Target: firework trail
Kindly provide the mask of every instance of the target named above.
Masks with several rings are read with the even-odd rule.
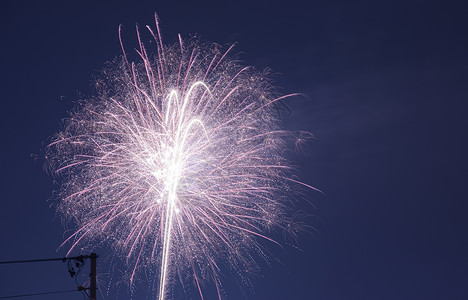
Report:
[[[124,55],[121,60],[105,70],[96,83],[100,92],[98,97],[82,103],[66,122],[64,130],[57,134],[48,148],[48,158],[54,169],[63,179],[60,195],[59,210],[66,219],[78,225],[78,229],[63,243],[71,244],[69,252],[104,241],[124,255],[129,266],[130,283],[141,268],[159,268],[158,298],[162,300],[166,297],[169,278],[177,275],[182,281],[189,276],[193,278],[202,298],[201,283],[213,280],[221,298],[218,275],[221,267],[226,265],[237,271],[256,266],[251,251],[259,251],[258,240],[265,239],[274,242],[266,233],[287,226],[286,204],[292,184],[302,184],[290,178],[290,169],[282,154],[285,148],[285,138],[291,134],[278,128],[278,111],[274,104],[288,96],[276,97],[267,76],[240,64],[231,57],[231,48],[223,50],[216,44],[201,44],[193,40],[185,43],[179,38],[179,43],[169,46],[163,45],[158,30],[147,29],[156,43],[156,50],[146,50],[136,29],[139,43],[137,63],[130,62],[121,41]]]

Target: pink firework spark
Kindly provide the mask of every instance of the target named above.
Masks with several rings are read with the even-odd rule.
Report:
[[[147,27],[157,45],[155,51],[148,51],[141,41],[138,29],[138,63],[129,62],[122,43],[123,56],[120,62],[104,71],[99,86],[99,96],[84,103],[69,119],[65,127],[49,146],[49,156],[55,171],[63,177],[59,210],[66,218],[77,224],[78,228],[64,243],[72,244],[69,251],[104,240],[125,255],[130,271],[130,283],[141,266],[159,269],[158,299],[162,300],[166,297],[169,277],[177,275],[182,279],[192,275],[202,298],[201,282],[214,281],[220,298],[218,273],[221,265],[228,265],[236,271],[256,265],[249,253],[258,249],[259,240],[275,241],[267,236],[267,232],[288,226],[286,210],[291,185],[303,184],[290,178],[291,169],[283,155],[286,137],[291,134],[279,128],[277,102],[292,95],[278,97],[274,94],[269,77],[249,67],[245,67],[231,57],[232,46],[223,52],[218,45],[200,44],[193,40],[185,45],[179,35],[179,43],[171,46],[162,45],[158,25],[156,33]]]

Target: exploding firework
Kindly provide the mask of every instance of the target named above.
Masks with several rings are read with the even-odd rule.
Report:
[[[257,266],[251,252],[261,251],[260,240],[275,242],[266,233],[289,226],[286,208],[292,185],[301,183],[291,179],[291,170],[284,156],[285,142],[290,133],[279,129],[277,103],[290,95],[278,97],[274,92],[268,75],[242,65],[231,56],[232,47],[226,50],[215,44],[201,44],[193,39],[185,43],[179,36],[179,43],[167,46],[162,44],[156,19],[156,31],[146,27],[156,43],[155,50],[145,49],[137,29],[139,45],[137,63],[130,62],[123,46],[123,57],[104,71],[97,81],[99,96],[81,103],[49,146],[48,156],[55,172],[63,178],[58,209],[65,218],[79,227],[64,243],[71,245],[68,253],[104,242],[126,257],[131,283],[140,268],[157,269],[158,299],[163,300],[167,294],[169,278],[193,278],[201,295],[201,283],[211,281],[215,283],[220,297],[218,272],[226,266],[237,272]]]

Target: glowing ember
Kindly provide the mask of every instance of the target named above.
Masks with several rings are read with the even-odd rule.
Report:
[[[200,282],[212,281],[219,287],[220,282],[217,276],[221,265],[228,265],[235,271],[257,266],[249,253],[261,249],[257,242],[263,238],[273,242],[265,233],[288,225],[285,207],[290,191],[289,184],[302,184],[290,178],[290,170],[284,157],[285,139],[290,133],[279,129],[275,103],[291,95],[279,97],[274,95],[268,77],[248,67],[243,67],[230,56],[230,49],[221,51],[219,46],[189,42],[168,46],[162,44],[159,31],[152,33],[157,46],[156,55],[149,55],[138,34],[140,62],[130,64],[125,53],[121,61],[103,73],[99,97],[85,102],[69,119],[64,130],[58,134],[50,145],[48,155],[55,171],[64,178],[60,196],[59,212],[80,227],[64,242],[71,244],[70,250],[104,240],[126,255],[131,283],[140,266],[159,268],[159,300],[166,298],[169,275],[178,275],[181,280],[193,275],[201,295]]]

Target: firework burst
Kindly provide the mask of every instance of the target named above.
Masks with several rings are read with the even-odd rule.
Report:
[[[292,95],[278,97],[274,93],[267,75],[243,66],[231,57],[231,48],[224,50],[216,44],[201,44],[193,40],[184,43],[179,35],[179,43],[170,46],[162,45],[158,27],[155,32],[146,27],[156,43],[155,49],[150,51],[142,43],[137,29],[139,45],[137,63],[130,62],[123,47],[122,59],[105,70],[97,83],[100,96],[83,102],[49,146],[48,156],[55,172],[62,176],[59,210],[65,218],[79,227],[65,242],[71,245],[69,252],[104,241],[126,257],[131,283],[140,268],[154,268],[158,270],[158,298],[162,300],[166,297],[169,277],[193,278],[201,295],[201,282],[214,281],[220,297],[218,274],[222,266],[228,265],[235,270],[244,270],[256,265],[250,253],[261,249],[258,245],[260,240],[274,241],[266,235],[269,231],[287,227],[286,204],[289,198],[290,184],[301,184],[291,178],[290,168],[284,157],[285,141],[289,133],[279,129],[276,102]]]

